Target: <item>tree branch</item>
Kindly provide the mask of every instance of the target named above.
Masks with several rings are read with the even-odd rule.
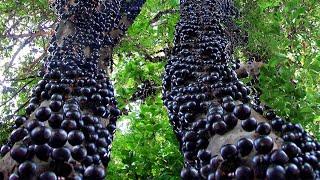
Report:
[[[17,91],[7,100],[6,101],[1,103],[0,107],[1,107],[8,103],[9,102],[20,93],[23,89],[34,81],[34,79],[33,79],[29,81],[25,84]]]
[[[32,36],[28,38],[24,41],[13,55],[10,61],[6,67],[7,70],[11,67],[15,59],[23,48],[32,41],[32,40],[36,37]]]
[[[32,76],[28,76],[24,78],[19,78],[7,79],[2,80],[4,81],[25,81],[23,80],[38,78],[39,77],[40,79],[40,76],[34,75],[30,75]]]
[[[158,14],[156,14],[156,15],[150,22],[150,24],[153,24],[160,20],[161,17],[165,15],[178,13],[179,11],[179,9],[169,9],[167,10],[166,10],[158,12]]]

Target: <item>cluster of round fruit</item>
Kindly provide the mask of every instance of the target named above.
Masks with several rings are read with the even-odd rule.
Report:
[[[181,10],[182,16],[176,28],[175,47],[167,65],[163,81],[163,93],[164,103],[168,110],[170,121],[180,142],[182,152],[184,156],[185,166],[181,173],[181,179],[310,179],[320,179],[320,143],[315,141],[301,126],[286,122],[272,111],[266,111],[259,101],[251,99],[251,90],[242,83],[236,76],[235,69],[240,66],[233,61],[231,43],[226,34],[223,23],[225,16],[221,10],[226,8],[220,6],[230,1],[190,1],[183,2]]]
[[[131,99],[134,100],[143,100],[150,96],[155,94],[156,93],[156,89],[155,84],[153,81],[147,80],[143,82],[138,88],[136,92],[132,95]]]
[[[139,13],[141,8],[145,2],[147,0],[136,0],[132,1],[121,1],[121,14],[125,14],[129,21],[133,22],[136,17],[137,17]]]
[[[2,175],[6,177],[6,173],[10,173],[10,179],[33,179],[38,176],[42,179],[57,179],[61,177],[76,179],[103,179],[105,175],[105,169],[109,161],[111,143],[116,127],[116,120],[120,113],[116,106],[113,87],[104,70],[99,65],[100,49],[106,43],[99,43],[100,39],[93,38],[110,31],[109,26],[115,26],[106,22],[115,22],[113,17],[117,18],[119,2],[99,1],[79,1],[68,1],[68,3],[75,3],[66,5],[67,1],[55,1],[54,6],[60,8],[62,16],[66,15],[69,20],[73,20],[72,26],[60,24],[50,43],[49,54],[45,63],[45,71],[42,79],[33,90],[30,103],[26,108],[26,116],[19,116],[15,121],[14,129],[7,143],[1,147],[0,153],[3,158],[12,158],[15,162],[16,168],[5,170],[6,167],[0,167],[0,180]],[[70,11],[65,6],[73,6],[76,10]],[[110,39],[111,35],[107,34],[102,39]],[[98,5],[100,11],[93,11]],[[99,6],[106,5],[104,10]]]

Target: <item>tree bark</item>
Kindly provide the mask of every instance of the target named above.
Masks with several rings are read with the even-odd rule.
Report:
[[[60,22],[50,43],[49,54],[44,65],[46,69],[42,79],[34,89],[30,103],[26,109],[27,115],[16,118],[14,130],[9,138],[8,143],[1,148],[0,173],[0,179],[9,179],[9,176],[25,179],[71,178],[100,179],[105,178],[105,170],[110,158],[111,144],[116,127],[116,120],[120,113],[116,106],[113,87],[107,70],[112,67],[112,52],[115,45],[119,43],[120,39],[139,13],[141,8],[145,1],[141,0],[129,1],[111,0],[65,1],[57,0],[51,4],[59,18]]]
[[[236,66],[233,56],[234,34],[229,31],[230,23],[238,14],[231,0],[183,0],[181,4],[180,14],[181,18],[176,27],[175,42],[175,47],[167,65],[163,81],[163,98],[169,114],[170,121],[180,143],[185,162],[185,167],[181,172],[181,179],[288,179],[292,178],[299,179],[320,179],[319,172],[320,144],[300,126],[285,121],[251,98],[250,87],[246,87],[237,77]]]

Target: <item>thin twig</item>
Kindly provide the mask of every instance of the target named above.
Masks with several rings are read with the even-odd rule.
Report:
[[[33,75],[31,76],[29,76],[24,78],[20,78],[6,79],[2,81],[24,81],[24,80],[37,78],[40,76]]]
[[[160,20],[161,17],[165,15],[178,13],[180,11],[177,9],[169,9],[167,10],[166,10],[158,12],[158,14],[156,14],[156,15],[150,22],[150,24],[153,24]]]
[[[32,83],[35,79],[33,79],[29,81],[25,84],[17,91],[7,100],[6,101],[1,103],[0,107],[1,107],[8,103],[9,102],[16,96],[28,85]]]

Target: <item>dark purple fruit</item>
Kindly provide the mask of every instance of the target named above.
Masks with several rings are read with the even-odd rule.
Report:
[[[28,179],[34,177],[36,173],[36,169],[37,167],[35,163],[28,161],[26,161],[19,165],[18,170],[19,177],[23,179]]]
[[[93,162],[93,164],[98,165],[100,165],[101,162],[100,157],[98,154],[96,154],[92,156]]]
[[[59,178],[59,176],[67,177],[71,174],[72,170],[72,165],[69,163],[65,163],[59,162],[58,161],[57,166],[55,166],[53,170]]]
[[[283,124],[284,126],[285,121],[279,117],[274,117],[276,118],[273,118],[271,122],[271,127],[272,125],[273,130],[277,131],[281,131]]]
[[[274,145],[273,142],[272,138],[269,136],[262,136],[258,137],[258,138],[254,140],[254,146],[257,152],[261,154],[266,154],[270,152],[273,148]]]
[[[231,130],[237,125],[238,121],[237,117],[232,113],[229,114],[224,116],[223,122],[224,121],[226,123],[228,131],[229,130]]]
[[[50,126],[50,127],[55,128],[60,128],[61,124],[61,123],[63,120],[63,115],[61,114],[52,114],[49,119],[48,122]]]
[[[268,168],[266,172],[266,176],[267,180],[283,180],[287,179],[285,177],[285,171],[283,167],[279,165],[274,165],[276,166],[272,166]]]
[[[61,128],[68,132],[73,131],[71,130],[75,130],[77,129],[77,125],[76,121],[72,120],[64,120],[63,122],[62,120],[61,127]]]
[[[228,112],[233,112],[233,111],[236,106],[234,102],[232,101],[227,101],[229,102],[224,102],[222,105],[223,108]]]
[[[86,165],[84,166],[89,166],[93,164],[93,160],[92,156],[88,156],[90,155],[86,156],[82,161],[82,164]]]
[[[217,134],[220,135],[222,135],[226,133],[228,129],[227,128],[227,124],[223,121],[219,121],[221,122],[217,122],[212,125],[212,131]]]
[[[26,136],[28,135],[28,131],[24,128],[19,128],[17,129],[16,129],[11,133],[10,138],[9,138],[12,143],[13,143],[17,142],[21,140]]]
[[[77,120],[75,121],[80,120],[81,116],[81,115],[79,111],[68,111],[65,115],[67,119],[71,119],[69,120],[73,119],[71,120]]]
[[[200,169],[200,174],[204,179],[208,179],[207,178],[209,175],[211,171],[210,165],[204,165],[206,166],[202,166]]]
[[[310,164],[309,163],[305,163],[301,166],[300,171],[302,180],[303,179],[314,179],[314,170]]]
[[[182,170],[180,175],[181,179],[186,180],[194,179],[198,179],[200,178],[199,174],[197,170],[191,167],[189,167],[182,169]]]
[[[50,101],[50,106],[49,104],[50,109],[54,112],[58,112],[62,107],[62,103],[63,104],[61,101],[53,100],[54,101]]]
[[[53,148],[57,148],[61,147],[65,145],[67,141],[68,135],[66,131],[62,129],[54,129],[56,130],[52,130],[52,134],[48,144]]]
[[[252,169],[246,166],[241,166],[237,168],[235,172],[235,176],[236,180],[253,180],[254,178],[254,174]]]
[[[94,143],[90,143],[85,146],[87,150],[88,154],[89,155],[93,155],[97,153],[97,147]]]
[[[9,180],[20,180],[21,179],[17,173],[14,173],[9,176]]]
[[[1,156],[5,156],[10,150],[12,148],[8,145],[4,145],[1,147],[0,154]]]
[[[97,166],[92,166],[94,165],[90,166],[85,169],[84,176],[85,179],[97,179],[97,180],[101,179],[101,180],[105,178],[105,169],[103,167]]]
[[[38,159],[42,160],[43,161],[47,161],[49,158],[52,151],[52,148],[47,144],[43,144],[45,145],[37,145],[35,148],[35,153]]]
[[[236,107],[233,112],[234,112],[235,116],[239,118],[240,120],[244,120],[250,117],[251,113],[251,109],[248,105],[244,104],[241,104],[237,106]]]
[[[211,157],[211,156],[210,152],[204,150],[200,150],[197,155],[198,158],[202,161],[206,162],[210,161]]]
[[[274,111],[268,111],[268,113],[267,111],[265,115],[268,120],[271,120],[276,117],[276,115]]]
[[[251,152],[253,148],[253,141],[247,138],[242,138],[238,140],[237,144],[237,148],[242,157],[249,155]]]
[[[287,143],[286,143],[282,145],[282,149],[285,151],[289,158],[293,158],[297,156],[297,155],[301,153],[301,149],[294,143],[293,142],[289,142]]]
[[[241,121],[241,126],[245,131],[250,132],[256,129],[257,125],[257,121],[254,117],[250,117],[252,118],[249,118],[243,121]]]
[[[74,180],[83,180],[83,176],[79,174],[71,174],[71,176],[67,179]]]
[[[300,171],[298,167],[294,164],[292,163],[290,163],[285,166],[286,178],[289,179],[299,179],[300,175]]]
[[[12,148],[10,152],[11,157],[16,161],[20,163],[26,160],[28,156],[28,148],[24,146],[16,146]]]
[[[266,171],[269,165],[269,159],[268,155],[263,155],[259,154],[261,155],[255,155],[252,160],[254,171],[255,176],[261,179],[264,179],[266,175]]]
[[[280,149],[273,151],[271,155],[271,158],[270,159],[272,163],[281,165],[286,164],[289,160],[289,158],[286,153],[282,150],[278,150]]]
[[[39,108],[38,108],[35,114],[35,117],[40,121],[45,121],[49,119],[51,115],[51,111],[50,108],[46,107],[41,107]]]
[[[39,126],[37,127],[32,130],[30,135],[31,139],[35,144],[40,145],[44,144],[48,142],[51,136],[51,134],[52,134],[50,129],[46,127],[43,127]]]
[[[55,173],[50,171],[46,171],[48,172],[45,172],[41,174],[40,173],[39,180],[57,180],[57,177]]]
[[[228,178],[227,174],[227,173],[220,169],[219,168],[216,172],[215,170],[215,176],[216,180],[227,180],[228,179],[227,176]]]
[[[17,127],[19,127],[24,124],[27,120],[26,117],[22,116],[19,116],[15,119],[15,123]]]
[[[39,126],[44,126],[44,123],[37,120],[32,120],[28,121],[26,125],[26,129],[30,132],[35,128]]]
[[[182,140],[184,141],[188,141],[195,142],[198,140],[197,134],[196,133],[192,131],[189,131],[184,134],[186,135],[184,135]]]
[[[232,144],[225,144],[227,145],[223,145],[220,150],[220,153],[224,160],[225,159],[231,159],[236,157],[238,152],[236,146]]]
[[[208,179],[206,180],[215,180],[215,173],[211,173],[208,175]]]
[[[75,146],[73,145],[78,145],[82,144],[83,140],[84,142],[85,137],[84,135],[81,131],[77,130],[74,130],[68,133],[68,141],[71,145]]]
[[[77,145],[79,146],[74,146],[71,151],[71,154],[73,158],[74,159],[80,162],[81,161],[87,156],[87,151],[84,147]]]
[[[255,132],[261,135],[269,135],[271,131],[271,127],[269,123],[265,122],[260,122],[259,124],[258,122],[257,128],[256,126]]]
[[[71,155],[71,153],[69,149],[65,147],[61,147],[63,148],[59,148],[53,149],[51,157],[53,158],[51,159],[61,162],[68,161],[70,159]]]

